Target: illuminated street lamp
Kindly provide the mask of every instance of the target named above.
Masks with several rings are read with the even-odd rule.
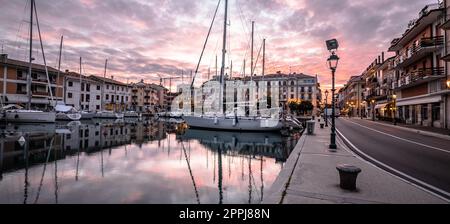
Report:
[[[328,127],[328,123],[327,118],[328,115],[327,114],[328,110],[327,112],[328,106],[328,98],[329,92],[327,89],[325,92],[326,101],[325,106],[325,127]]]
[[[446,83],[448,88],[450,88],[450,81],[449,79]]]
[[[372,120],[375,121],[375,100],[371,100],[372,108],[372,112],[373,116],[372,114]]]
[[[338,50],[339,45],[337,39],[334,39],[326,41],[327,48],[330,52],[331,54],[327,61],[330,69],[332,73],[332,122],[331,133],[330,146],[329,144],[330,151],[335,152],[337,148],[336,141],[336,136],[335,115],[335,90],[336,92],[335,85],[335,73],[338,65],[339,59],[340,58],[336,55],[336,51]]]

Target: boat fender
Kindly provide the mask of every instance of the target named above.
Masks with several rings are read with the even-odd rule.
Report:
[[[233,126],[236,126],[237,121],[236,117],[234,120],[233,118]]]
[[[218,122],[218,118],[216,116],[214,119],[214,124],[216,124],[217,126]]]
[[[19,117],[19,115],[17,113],[15,116],[15,119],[18,119]]]

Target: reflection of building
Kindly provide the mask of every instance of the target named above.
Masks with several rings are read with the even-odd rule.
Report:
[[[0,54],[0,81],[1,79],[0,89],[1,101],[5,104],[13,104],[26,105],[28,101],[27,88],[28,67],[30,63],[11,59],[10,60],[6,54]],[[32,96],[31,101],[31,108],[47,109],[49,107],[51,100],[48,88],[48,82],[45,70],[45,66],[36,64],[33,64],[31,78],[32,78],[31,87]],[[58,71],[51,67],[47,67],[49,76],[52,93],[55,101],[63,101],[63,85],[64,73],[61,73],[58,81]]]

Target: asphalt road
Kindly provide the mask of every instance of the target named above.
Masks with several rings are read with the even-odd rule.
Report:
[[[450,199],[450,140],[426,136],[412,132],[396,128],[357,118],[350,119],[344,118],[337,118],[336,123],[337,130],[352,144],[349,145],[352,150],[358,150],[366,154],[357,153],[371,161],[375,159],[375,164],[388,171],[404,178],[427,189]],[[380,166],[381,163],[387,166]]]

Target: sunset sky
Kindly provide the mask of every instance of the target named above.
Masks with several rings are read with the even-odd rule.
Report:
[[[196,67],[218,0],[36,0],[46,56],[50,66],[57,66],[60,36],[65,38],[62,61],[62,70],[68,69],[74,71],[79,71],[79,56],[83,58],[83,72],[87,74],[103,75],[104,60],[109,59],[109,75],[123,81],[136,82],[143,78],[147,82],[159,83],[158,73],[163,77],[180,76],[183,69],[187,73]],[[228,67],[233,60],[233,75],[241,75],[244,57],[247,61],[247,75],[250,69],[249,43],[251,20],[256,21],[255,48],[256,58],[263,38],[267,38],[266,57],[268,73],[279,71],[303,73],[313,75],[318,74],[322,86],[328,89],[331,79],[326,64],[327,52],[323,41],[337,37],[341,46],[338,53],[341,59],[337,74],[337,84],[343,84],[351,75],[359,75],[382,51],[386,51],[392,39],[401,35],[404,31],[409,21],[418,17],[418,13],[426,4],[437,3],[437,0],[363,0],[357,1],[339,0],[229,0],[230,22]],[[27,60],[27,52],[29,9],[29,0],[0,0],[2,11],[0,15],[0,42],[3,46],[3,52],[8,53],[10,58]],[[202,78],[207,78],[207,70],[215,71],[215,54],[220,55],[223,24],[223,0],[215,24],[201,64]],[[34,57],[42,62],[37,50],[39,45],[35,45]],[[260,57],[256,73],[261,73]],[[33,39],[39,40],[36,34]]]

